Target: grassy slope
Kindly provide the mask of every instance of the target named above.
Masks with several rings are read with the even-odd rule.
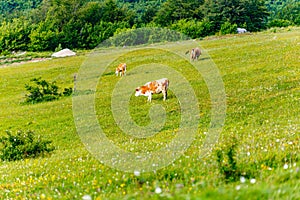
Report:
[[[237,160],[240,167],[252,173],[257,183],[251,184],[247,178],[246,183],[235,182],[226,184],[219,171],[214,153],[205,158],[199,158],[198,154],[209,120],[209,99],[205,85],[202,79],[186,68],[185,74],[195,90],[199,100],[201,123],[196,139],[185,155],[169,166],[154,173],[145,173],[138,177],[130,173],[123,173],[102,165],[87,152],[76,133],[72,112],[72,98],[65,98],[58,101],[33,105],[20,105],[25,94],[24,84],[28,83],[31,78],[40,76],[44,79],[56,82],[62,88],[71,86],[75,74],[84,60],[84,56],[53,60],[37,63],[30,63],[12,67],[0,68],[0,136],[7,128],[13,131],[31,129],[45,138],[52,140],[56,150],[52,155],[46,158],[30,159],[21,161],[0,163],[0,196],[5,199],[10,197],[15,199],[25,197],[30,198],[81,199],[84,194],[106,199],[134,198],[147,199],[173,198],[178,199],[186,198],[231,199],[235,198],[244,199],[276,199],[299,199],[299,169],[299,146],[300,120],[299,116],[300,104],[299,34],[300,29],[278,33],[270,32],[218,39],[210,38],[199,43],[210,55],[222,74],[227,97],[227,116],[225,126],[216,148],[221,148],[231,142],[232,137],[238,138]],[[178,104],[171,92],[169,102],[165,105],[170,120],[164,129],[163,134],[147,142],[138,142],[133,145],[126,145],[127,136],[117,128],[109,115],[109,97],[98,87],[97,100],[97,114],[109,137],[121,146],[128,150],[132,148],[143,150],[152,148],[158,142],[167,142],[170,138],[178,120]],[[150,106],[146,104],[140,110],[134,105],[142,105],[145,99],[141,98],[131,98],[131,111],[136,122],[144,125],[150,122],[148,118],[142,118]],[[110,83],[115,83],[116,79],[112,73],[107,72],[102,80],[106,87],[110,88]],[[130,62],[137,66],[143,62],[134,57]],[[163,192],[159,194],[154,193],[155,187],[161,187]],[[151,54],[138,52],[143,57],[151,59]],[[289,169],[283,170],[284,163],[289,164]],[[172,60],[164,64],[175,65]],[[180,61],[178,65],[184,67],[185,63]],[[159,102],[159,96],[153,100]]]

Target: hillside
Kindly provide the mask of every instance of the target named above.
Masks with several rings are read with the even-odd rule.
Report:
[[[5,129],[15,133],[19,130],[32,130],[43,139],[51,140],[55,150],[44,157],[33,158],[16,161],[0,161],[0,196],[4,199],[77,199],[89,198],[98,199],[250,199],[300,199],[299,145],[300,121],[300,71],[299,67],[300,29],[295,27],[281,29],[274,29],[259,33],[254,33],[207,37],[202,40],[173,42],[127,48],[119,48],[99,49],[91,54],[81,52],[78,56],[0,67],[0,136],[5,136]],[[73,97],[62,97],[55,101],[32,104],[24,104],[26,92],[25,86],[33,78],[39,77],[51,82],[55,81],[60,88],[74,87],[74,74],[78,75],[77,87]],[[136,87],[160,76],[166,76],[171,79],[168,99],[163,103],[161,94],[154,95],[152,103],[146,102],[146,97],[134,97],[134,91]],[[140,160],[128,159],[132,155],[155,155],[165,146],[176,140],[181,136],[180,145],[170,151],[160,152],[160,157],[153,157],[153,163],[144,157]],[[204,50],[199,60],[191,63],[185,52],[196,45]],[[122,62],[126,62],[128,66],[127,76],[121,78],[114,75],[115,67]],[[144,132],[136,126],[148,126],[153,125],[156,134],[142,138],[138,134]],[[122,129],[122,118],[126,116],[135,122],[134,129]],[[116,146],[129,154],[121,154],[114,152]],[[132,170],[132,164],[138,161],[137,170]],[[106,136],[98,134],[98,125]],[[179,154],[171,163],[166,162],[175,155]],[[219,137],[211,139],[212,133],[217,133]]]

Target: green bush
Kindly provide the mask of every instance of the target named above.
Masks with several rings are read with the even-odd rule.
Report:
[[[70,96],[72,93],[72,88],[65,88],[62,94],[58,92],[59,88],[55,83],[56,82],[50,82],[50,83],[45,80],[42,80],[40,76],[39,78],[34,78],[30,80],[36,84],[34,86],[27,84],[25,85],[25,89],[30,93],[25,95],[26,99],[25,102],[30,103],[36,103],[50,101],[56,100],[60,98],[62,96]]]
[[[190,20],[183,19],[178,21],[177,22],[172,24],[171,29],[178,31],[194,39],[197,38],[204,37],[209,35],[212,34],[212,25],[209,21],[205,20],[202,21]]]
[[[36,103],[44,101],[51,101],[59,98],[60,94],[58,92],[58,86],[55,85],[55,82],[51,83],[46,82],[48,81],[42,80],[40,79],[42,78],[34,78],[30,80],[33,81],[36,85],[37,86],[33,86],[26,84],[25,87],[29,94],[26,95],[26,102]]]
[[[230,143],[226,145],[222,148],[216,150],[216,154],[219,172],[220,172],[227,183],[230,182],[234,182],[240,179],[242,176],[246,178],[254,177],[256,173],[255,171],[251,170],[253,167],[248,163],[249,166],[241,165],[237,160],[237,151],[236,153],[237,142],[235,138],[234,137]]]
[[[63,94],[64,96],[68,96],[72,95],[73,91],[74,90],[70,87],[71,88],[64,88]]]
[[[181,40],[186,38],[187,37],[182,34],[177,32],[166,28],[150,27],[145,27],[141,28],[125,29],[120,30],[120,28],[117,33],[113,37],[108,40],[107,40],[100,46],[98,47],[107,46],[131,46],[157,43],[169,41],[176,41]]]
[[[237,28],[237,24],[232,24],[229,22],[224,22],[226,23],[222,24],[219,32],[221,35],[229,34],[233,34],[236,33]]]
[[[22,132],[24,131],[18,131],[17,134],[12,134],[10,131],[6,131],[7,135],[0,138],[0,159],[4,161],[12,161],[19,160],[27,158],[35,158],[35,157],[43,155],[50,152],[54,150],[54,147],[48,147],[48,145],[52,142],[48,140],[42,140],[39,135],[36,137],[32,131]]]
[[[269,28],[274,27],[286,27],[293,24],[293,23],[288,20],[280,19],[275,19],[271,21],[268,23],[268,26]]]
[[[59,43],[59,45],[55,48],[55,52],[61,51],[63,49],[61,43]]]

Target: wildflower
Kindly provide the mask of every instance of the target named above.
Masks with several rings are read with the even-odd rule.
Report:
[[[241,176],[240,178],[240,182],[243,183],[245,183],[246,180],[245,177]]]
[[[45,199],[46,197],[46,195],[45,194],[41,194],[40,197],[41,199]]]
[[[286,169],[288,169],[288,164],[285,164],[283,168]]]
[[[140,171],[135,170],[134,173],[135,176],[140,176]]]
[[[236,190],[240,190],[241,186],[239,185],[237,185],[236,188]]]
[[[162,191],[163,190],[159,187],[156,187],[155,192],[156,194],[160,194]]]
[[[252,178],[251,180],[250,178],[250,183],[252,184],[256,183],[256,179]]]
[[[92,197],[89,195],[84,195],[82,198],[82,200],[92,200]]]

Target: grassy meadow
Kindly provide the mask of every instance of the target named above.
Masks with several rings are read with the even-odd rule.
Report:
[[[8,162],[0,160],[0,199],[83,199],[89,197],[93,199],[300,199],[300,144],[300,33],[299,27],[271,30],[260,33],[250,33],[239,35],[213,36],[194,42],[204,50],[198,61],[194,61],[194,67],[185,52],[193,46],[187,41],[180,42],[176,45],[170,43],[134,48],[112,58],[106,50],[100,49],[96,58],[90,58],[88,53],[81,53],[77,56],[16,65],[0,66],[0,136],[4,136],[7,129],[14,133],[20,130],[32,130],[44,139],[51,140],[55,150],[48,155],[39,158]],[[189,146],[177,156],[174,162],[159,164],[160,168],[152,171],[147,162],[140,161],[140,170],[136,174],[130,167],[123,171],[121,165],[107,164],[109,158],[103,163],[93,154],[88,151],[77,132],[74,109],[85,111],[91,109],[107,140],[129,153],[145,155],[158,151],[180,135],[182,120],[190,130],[196,129],[194,137]],[[100,79],[94,86],[78,85],[74,97],[63,97],[56,101],[33,104],[24,104],[26,91],[24,86],[33,78],[41,77],[48,81],[55,82],[61,88],[74,87],[73,76],[85,67],[90,64],[95,71],[92,75],[95,80]],[[213,116],[212,109],[219,107],[211,100],[217,96],[218,89],[225,92],[226,117],[217,141],[207,149],[203,147],[212,127],[211,120]],[[170,90],[166,102],[162,101],[162,94],[154,95],[151,103],[147,102],[147,97],[134,97],[134,88],[161,76],[170,77]],[[128,132],[121,130],[122,118],[130,116],[137,126],[151,127],[158,132],[150,137],[136,137],[139,132],[129,127]],[[214,85],[213,79],[206,79],[206,72],[216,66],[225,88],[215,88],[216,96],[212,95],[209,84]],[[188,114],[180,107],[192,101],[188,90],[175,89],[184,86],[186,80],[196,99],[196,109],[188,107]],[[121,62],[126,62],[128,66],[127,77],[115,77],[114,68]],[[94,99],[95,104],[76,102],[76,97],[82,91],[89,101]],[[110,155],[110,146],[93,135],[92,140],[103,143],[102,150]],[[164,125],[156,124],[152,120],[165,118]],[[114,100],[126,95],[127,103]],[[159,113],[150,111],[154,106],[158,106]],[[161,156],[168,157],[169,152],[162,152],[157,157]],[[162,49],[164,45],[169,47],[169,52]],[[128,113],[118,114],[123,112],[123,104]],[[183,120],[196,114],[191,120]],[[179,76],[184,76],[184,81],[180,81]],[[191,122],[197,118],[197,125]],[[174,70],[179,74],[173,76]],[[106,69],[106,63],[110,63]]]

